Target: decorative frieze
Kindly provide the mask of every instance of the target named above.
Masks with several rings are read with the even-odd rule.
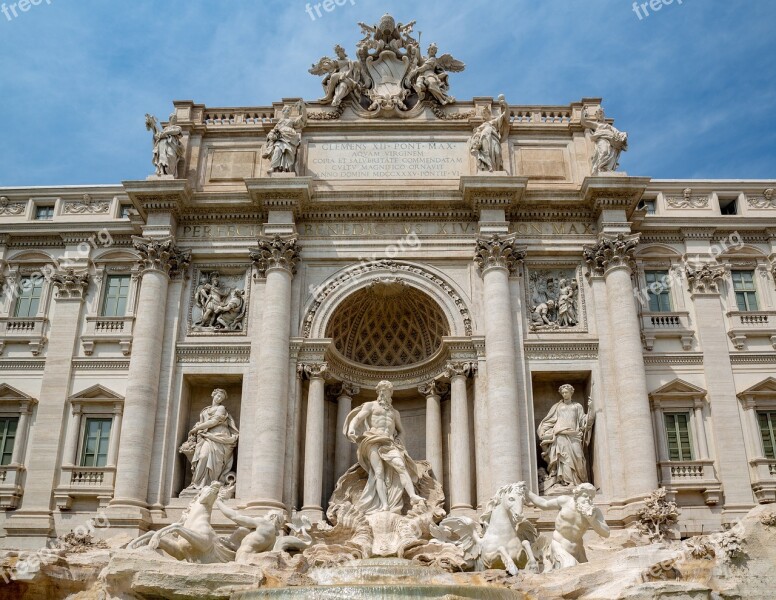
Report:
[[[622,267],[631,268],[633,263],[635,250],[639,243],[639,234],[627,235],[620,233],[615,237],[601,236],[597,244],[583,247],[583,255],[592,275],[602,275],[612,269]]]
[[[774,188],[769,188],[764,191],[762,196],[747,196],[747,201],[750,208],[757,209],[776,209],[776,197],[774,197]]]
[[[598,360],[598,342],[587,342],[560,344],[532,343],[527,342],[524,345],[526,358],[532,360]]]
[[[172,237],[154,238],[146,238],[134,236],[132,239],[134,248],[140,255],[138,263],[141,270],[157,270],[174,277],[182,273],[188,266],[190,262],[190,251],[183,251],[177,248]]]
[[[250,256],[259,277],[264,278],[270,269],[283,269],[292,274],[296,273],[298,263],[301,259],[302,246],[298,245],[296,237],[284,237],[277,235],[272,238],[260,238],[258,242],[258,249],[250,251]]]
[[[178,364],[193,363],[207,363],[222,364],[245,363],[249,362],[251,350],[250,345],[222,345],[206,346],[197,344],[185,345],[178,344],[176,351],[176,360]]]
[[[90,194],[84,194],[82,200],[78,201],[69,201],[64,203],[63,208],[63,213],[76,215],[93,214],[108,214],[110,207],[110,201],[94,200]]]
[[[26,202],[13,202],[3,195],[0,199],[0,216],[19,216],[24,214],[26,207]]]
[[[88,272],[81,272],[77,273],[73,268],[62,272],[58,272],[51,275],[51,281],[57,290],[57,299],[82,299],[84,296],[89,284],[89,276]]]
[[[516,246],[514,236],[506,237],[502,237],[498,235],[494,235],[487,239],[478,239],[474,260],[483,275],[490,269],[497,268],[505,269],[511,273],[514,273],[525,258],[526,254],[525,248]]]
[[[676,209],[697,209],[708,208],[709,202],[709,195],[693,195],[691,188],[686,188],[683,192],[682,196],[666,196],[665,199],[668,207]]]
[[[691,293],[700,294],[718,293],[718,282],[725,277],[726,270],[724,265],[719,265],[705,264],[696,268],[690,265],[686,265],[686,275]]]

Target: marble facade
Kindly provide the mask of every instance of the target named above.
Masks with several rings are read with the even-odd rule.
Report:
[[[338,481],[358,460],[345,428],[350,412],[376,399],[378,382],[390,381],[408,455],[427,464],[444,491],[446,513],[474,517],[503,486],[525,481],[531,494],[541,494],[547,472],[537,431],[565,383],[573,386],[573,400],[595,416],[584,444],[584,478],[595,486],[595,505],[614,530],[634,521],[647,496],[661,485],[682,508],[678,526],[684,535],[719,530],[761,503],[776,502],[776,457],[765,432],[776,429],[776,236],[772,181],[662,181],[615,171],[627,139],[604,115],[599,98],[559,106],[511,106],[502,98],[453,99],[441,66],[399,93],[386,81],[363,96],[352,80],[340,76],[321,101],[290,99],[256,108],[211,108],[188,101],[175,102],[174,118],[162,125],[148,117],[155,136],[155,176],[110,186],[0,188],[0,418],[5,434],[0,480],[0,546],[33,549],[101,512],[106,524],[100,535],[161,529],[178,521],[190,500],[191,465],[180,450],[218,387],[239,438],[218,473],[235,489],[225,505],[256,518],[275,511],[299,513],[314,523],[323,519]],[[539,529],[552,529],[555,516],[525,507]],[[410,29],[390,52],[400,57],[414,50]],[[338,75],[354,61],[342,58],[322,73]],[[214,526],[228,532],[232,521],[214,513]],[[105,448],[90,449],[94,424]],[[442,55],[452,74],[464,64]],[[656,294],[655,273],[665,282]]]

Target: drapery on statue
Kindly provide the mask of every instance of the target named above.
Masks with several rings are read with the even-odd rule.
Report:
[[[477,171],[484,171],[491,172],[504,170],[501,144],[509,129],[510,123],[509,119],[510,111],[504,95],[499,95],[498,100],[501,111],[499,116],[493,118],[489,108],[486,108],[485,122],[476,129],[469,141],[469,151],[477,159]]]
[[[345,50],[339,44],[334,48],[337,58],[322,57],[308,72],[314,75],[325,75],[321,83],[326,95],[318,101],[324,104],[330,104],[335,107],[339,107],[344,99],[354,92],[359,91],[365,86],[369,84],[369,80],[362,62],[358,60],[354,61],[349,59]]]
[[[225,482],[227,474],[231,471],[233,463],[233,455],[239,436],[239,432],[233,419],[222,404],[228,398],[224,389],[215,389],[212,393],[212,404],[201,411],[199,420],[189,433],[188,440],[181,445],[180,450],[192,463],[192,482],[184,492],[197,491],[208,486],[213,482]]]
[[[177,117],[174,113],[170,116],[168,125],[162,129],[154,116],[146,113],[146,129],[153,132],[153,155],[152,162],[156,168],[155,176],[171,176],[177,179],[178,171],[178,162],[183,156],[183,149],[181,139],[183,135],[183,129],[177,125]]]
[[[301,101],[296,104],[299,113],[299,117],[291,117],[291,105],[285,106],[282,110],[282,116],[268,135],[262,154],[264,158],[270,159],[270,172],[294,172],[295,168],[298,150],[301,143],[301,130],[307,125],[307,114],[305,104]]]
[[[595,145],[595,152],[592,158],[592,175],[608,172],[614,172],[618,168],[621,151],[627,151],[627,133],[619,131],[612,125],[606,122],[603,110],[599,107],[591,118],[585,110],[582,115],[581,122],[584,127],[591,131],[591,137]]]
[[[585,533],[592,528],[600,537],[609,538],[610,531],[601,511],[592,504],[597,491],[592,484],[584,483],[573,488],[572,496],[565,495],[549,499],[538,496],[529,490],[526,491],[527,498],[533,504],[543,509],[559,509],[555,524],[555,530],[549,542],[543,536],[535,546],[541,553],[544,566],[544,573],[573,566],[587,561],[583,540]]]
[[[547,464],[548,477],[544,483],[544,491],[548,492],[554,488],[572,487],[588,481],[585,451],[590,442],[594,415],[592,397],[588,402],[588,410],[586,414],[581,404],[572,401],[574,390],[573,386],[564,383],[559,389],[562,399],[553,406],[537,428],[543,458]]]
[[[401,513],[403,505],[403,495],[406,491],[413,504],[423,502],[423,498],[417,494],[414,483],[418,480],[419,472],[416,464],[407,452],[400,437],[403,433],[399,412],[392,405],[393,385],[388,381],[382,381],[377,386],[378,400],[364,404],[350,413],[346,419],[343,432],[350,440],[358,445],[357,455],[359,464],[368,474],[368,482],[360,499],[355,508],[366,515],[378,512],[388,512]]]
[[[203,274],[195,293],[195,302],[201,312],[201,318],[193,324],[199,328],[207,328],[216,331],[237,331],[242,329],[246,309],[244,297],[245,292],[241,289],[229,289],[220,285],[220,275],[216,270],[208,274]]]
[[[412,87],[418,95],[419,101],[423,101],[428,93],[443,106],[455,102],[455,98],[448,95],[449,85],[447,72],[462,72],[465,68],[464,63],[455,59],[449,54],[445,54],[437,58],[438,47],[434,42],[428,47],[428,57],[418,56],[419,52],[414,53],[418,64],[409,73],[408,78],[412,82]]]

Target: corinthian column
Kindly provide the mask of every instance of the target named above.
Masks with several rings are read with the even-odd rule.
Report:
[[[502,237],[495,235],[487,239],[478,240],[474,260],[481,272],[483,279],[483,304],[485,336],[486,361],[488,376],[488,417],[490,428],[491,481],[492,492],[504,485],[517,482],[523,478],[520,457],[518,386],[513,317],[510,296],[509,276],[525,258],[525,250],[515,246],[514,236]]]
[[[291,303],[291,285],[300,257],[300,248],[296,243],[296,237],[260,238],[258,250],[251,251],[251,258],[255,265],[258,276],[266,278],[261,336],[262,343],[259,361],[264,374],[259,383],[259,393],[256,411],[257,430],[253,450],[253,460],[254,498],[249,502],[249,506],[261,509],[284,509],[283,496],[287,434],[287,406],[288,400]]]
[[[337,405],[337,418],[335,436],[335,480],[342,476],[352,465],[351,460],[351,442],[347,438],[343,432],[345,422],[348,415],[352,409],[352,398],[360,393],[360,388],[354,384],[346,383],[342,383],[336,395]]]
[[[635,249],[638,244],[638,235],[619,235],[613,236],[602,235],[597,244],[584,249],[584,256],[593,271],[604,276],[610,329],[614,346],[611,353],[617,378],[621,456],[625,478],[623,490],[615,489],[615,493],[623,491],[628,499],[645,496],[657,487],[657,465],[651,415],[642,350],[641,328],[634,299],[631,266]]]
[[[324,375],[328,368],[327,363],[316,363],[299,365],[299,369],[309,378],[305,447],[303,506],[302,510],[313,522],[321,520],[323,512],[322,506],[324,454],[325,388]]]
[[[426,442],[426,460],[430,463],[434,477],[438,482],[443,483],[443,433],[442,428],[441,391],[437,382],[433,381],[418,387],[418,391],[426,397],[426,412],[425,416],[426,432],[425,438]]]
[[[190,253],[180,251],[175,245],[173,238],[147,238],[135,237],[132,242],[138,254],[141,277],[133,336],[133,349],[129,365],[120,444],[116,465],[116,480],[114,498],[111,502],[111,509],[131,519],[144,519],[148,489],[153,437],[159,389],[162,350],[166,316],[165,312],[169,282],[171,278],[181,273],[189,265]]]
[[[446,367],[446,374],[451,380],[451,460],[450,485],[451,497],[450,504],[452,514],[471,512],[472,508],[471,451],[469,420],[469,408],[467,390],[467,379],[476,369],[476,363],[466,362],[449,362]]]

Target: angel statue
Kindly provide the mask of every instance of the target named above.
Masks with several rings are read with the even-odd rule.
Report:
[[[469,141],[469,151],[476,158],[478,171],[484,171],[491,172],[504,170],[502,151],[502,141],[508,133],[510,125],[509,117],[510,113],[509,107],[503,94],[497,98],[501,109],[499,116],[493,118],[489,107],[486,107],[485,122],[476,129]]]
[[[177,125],[177,116],[173,113],[169,118],[167,127],[161,128],[156,118],[148,113],[145,117],[146,129],[153,132],[153,156],[152,160],[158,177],[167,176],[177,179],[178,171],[178,162],[184,156],[181,139],[183,135],[183,129]]]
[[[326,94],[319,102],[338,107],[347,96],[370,84],[361,61],[353,61],[349,59],[345,50],[340,45],[334,47],[337,59],[326,57],[322,58],[308,70],[313,75],[323,75],[322,85]]]
[[[596,176],[600,173],[613,172],[618,168],[621,151],[627,151],[627,133],[619,131],[605,120],[603,110],[598,108],[591,119],[586,110],[582,116],[581,123],[587,129],[591,131],[591,137],[595,145],[595,152],[592,158],[592,174]]]
[[[437,58],[438,46],[433,42],[428,49],[428,57],[418,57],[418,65],[409,72],[408,80],[412,82],[412,87],[418,95],[418,100],[423,101],[428,93],[441,104],[445,105],[455,103],[455,98],[446,94],[449,89],[448,72],[462,72],[465,68],[464,63],[455,59],[449,54],[445,54]]]
[[[307,125],[307,114],[305,104],[300,100],[296,106],[299,113],[299,117],[291,117],[291,106],[287,105],[282,110],[282,116],[268,135],[262,154],[264,158],[270,159],[270,172],[294,172],[295,168],[298,150],[301,143],[301,130]]]

